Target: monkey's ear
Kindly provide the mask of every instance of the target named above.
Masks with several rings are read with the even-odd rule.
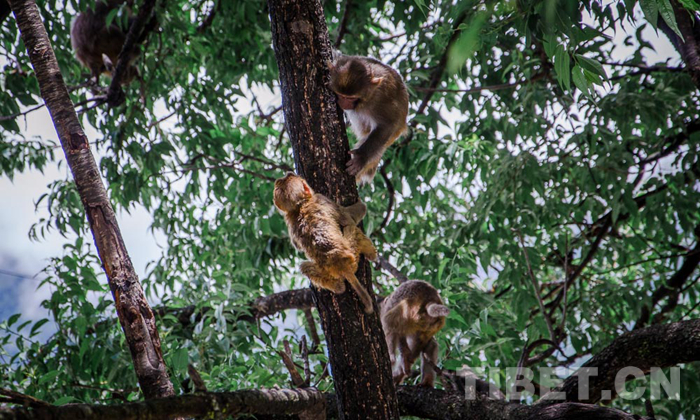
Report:
[[[370,81],[372,84],[377,85],[381,83],[384,79],[383,77],[372,77]]]
[[[313,193],[309,186],[306,182],[303,182],[304,193],[307,197],[311,197],[313,194]]]
[[[326,64],[329,70],[334,70],[335,66],[332,60],[326,60]]]

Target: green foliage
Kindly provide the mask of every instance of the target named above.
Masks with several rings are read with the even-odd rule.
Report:
[[[391,147],[384,161],[396,199],[388,225],[381,227],[391,190],[381,176],[359,192],[370,208],[364,224],[380,252],[409,277],[433,282],[453,310],[439,338],[443,366],[516,366],[525,344],[550,336],[534,295],[524,251],[556,324],[565,320],[564,356],[557,351],[538,366],[555,366],[574,353],[588,358],[635,324],[653,292],[665,285],[697,242],[700,133],[683,134],[699,117],[700,97],[688,74],[671,69],[679,60],[657,63],[650,52],[657,44],[646,24],[656,27],[659,16],[677,32],[669,0],[611,2],[538,0],[512,1],[330,1],[323,2],[332,40],[345,13],[350,14],[341,48],[345,53],[374,55],[398,68],[410,88],[412,131],[408,145]],[[118,109],[94,108],[80,115],[102,135],[93,144],[112,201],[119,210],[142,206],[153,215],[153,229],[164,232],[168,245],[142,281],[151,301],[168,308],[195,307],[195,314],[185,323],[172,311],[158,319],[163,352],[178,393],[192,362],[212,391],[287,384],[289,378],[277,354],[281,340],[306,333],[280,320],[297,316],[293,311],[255,324],[237,321],[254,298],[309,283],[296,270],[301,257],[289,243],[284,222],[272,205],[272,182],[294,163],[282,116],[266,98],[280,96],[266,1],[221,2],[210,26],[199,29],[213,6],[211,2],[166,1],[157,6],[159,29],[148,37],[137,64],[145,81],[127,87],[127,103]],[[3,322],[0,343],[2,369],[9,372],[6,385],[56,403],[132,400],[140,397],[123,334],[115,321],[112,299],[93,248],[77,192],[69,180],[56,180],[38,201],[49,206],[49,218],[38,221],[31,233],[38,239],[50,228],[68,237],[64,253],[49,263],[46,284],[54,293],[45,303],[59,330],[45,344],[31,340],[41,327],[14,316]],[[12,19],[2,22],[0,50],[7,59],[0,75],[0,115],[11,115],[40,102],[35,79]],[[17,120],[1,121],[0,170],[4,176],[45,167],[56,159],[49,139],[23,141]],[[41,10],[66,82],[75,87],[89,78],[70,53],[69,26],[75,8],[84,9],[90,0],[64,4],[44,2]],[[700,381],[697,363],[683,367],[683,400],[654,402],[659,419],[695,412]],[[695,271],[665,321],[698,317],[700,297]],[[398,283],[384,272],[374,270],[376,289],[389,293]],[[442,75],[424,113],[416,115],[436,70]],[[617,400],[613,405],[642,415],[641,401]],[[319,378],[325,358],[322,350],[312,354],[312,367]],[[93,97],[85,87],[71,91],[75,103]],[[563,283],[582,267],[563,300]],[[616,50],[625,31],[628,54]],[[327,378],[318,386],[329,389]]]

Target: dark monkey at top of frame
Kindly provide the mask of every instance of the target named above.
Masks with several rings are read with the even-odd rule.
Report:
[[[77,59],[86,67],[90,69],[97,85],[100,74],[106,74],[111,77],[126,38],[125,32],[114,21],[107,26],[107,17],[111,11],[116,9],[126,2],[122,0],[109,0],[105,1],[97,0],[93,10],[89,9],[80,13],[74,21],[71,30],[71,43]],[[121,81],[123,85],[129,84],[138,74],[136,67],[132,64],[139,54],[136,49],[129,58],[129,65]],[[129,23],[133,20],[128,3],[125,9],[129,15]]]

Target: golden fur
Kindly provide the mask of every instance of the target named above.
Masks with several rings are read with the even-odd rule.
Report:
[[[363,303],[367,313],[373,312],[373,300],[354,274],[356,273],[360,254],[364,254],[370,260],[376,259],[377,253],[371,242],[357,226],[367,209],[360,201],[352,206],[342,207],[321,194],[316,194],[300,176],[289,173],[284,177],[275,181],[274,200],[275,205],[284,215],[292,242],[296,248],[304,252],[309,260],[302,263],[300,269],[315,286],[340,294],[345,292],[344,278],[348,281]]]

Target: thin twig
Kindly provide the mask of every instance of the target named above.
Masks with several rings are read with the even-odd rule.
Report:
[[[298,371],[292,359],[292,354],[289,342],[288,340],[284,340],[283,343],[284,347],[284,351],[277,351],[281,358],[285,366],[289,372],[292,382],[295,387],[303,387],[304,381]]]
[[[153,128],[153,127],[158,125],[164,121],[170,118],[176,114],[176,111],[172,111],[171,113],[149,124],[148,124],[146,128],[149,129]]]
[[[24,116],[32,112],[42,108],[47,104],[43,103],[29,109],[26,111],[13,114],[5,116],[0,116],[0,121],[12,120],[17,118],[18,117]]]
[[[552,325],[551,320],[548,315],[545,309],[544,303],[542,299],[541,293],[538,282],[533,273],[528,254],[527,254],[524,242],[522,235],[519,230],[513,229],[519,239],[521,247],[521,250],[526,260],[527,270],[533,286],[538,304],[541,312],[544,318],[550,335],[550,339],[554,342],[556,338]]]
[[[202,22],[197,29],[197,34],[202,34],[207,28],[211,26],[221,4],[221,1],[217,1],[212,8],[207,16]]]
[[[484,91],[496,91],[514,88],[525,84],[529,84],[545,77],[546,73],[538,73],[529,79],[513,83],[484,86],[466,89],[450,89],[430,88],[414,87],[413,89],[417,91],[428,92],[462,93],[478,93]]]
[[[311,309],[304,309],[303,311],[307,324],[312,344],[312,351],[318,351],[321,343],[320,338],[318,334],[317,328]]]
[[[339,48],[345,35],[347,31],[347,25],[348,21],[349,11],[352,5],[352,0],[348,0],[345,2],[345,6],[342,18],[339,27],[338,35],[334,44],[335,48]]]
[[[306,337],[305,335],[302,335],[300,345],[301,350],[301,354],[304,365],[304,380],[303,387],[307,387],[311,380],[311,375],[309,359],[309,352]]]
[[[388,224],[392,211],[394,205],[395,197],[395,189],[393,185],[386,172],[385,165],[380,166],[380,173],[385,183],[387,189],[388,199],[387,209],[384,218],[379,226],[375,232],[378,232],[384,230]]]
[[[377,258],[377,265],[387,271],[395,278],[400,282],[398,283],[403,283],[409,280],[407,276],[405,275],[387,260],[383,256],[379,255]]]

